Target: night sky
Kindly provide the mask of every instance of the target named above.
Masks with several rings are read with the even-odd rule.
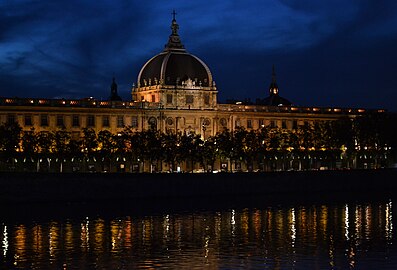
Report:
[[[329,106],[397,109],[397,1],[336,0],[328,1],[273,0],[199,1],[173,0],[168,1],[64,0],[53,1],[31,0],[0,0],[0,96],[15,97],[81,98],[91,96],[104,100],[109,96],[111,79],[114,73],[122,97],[129,100],[131,86],[136,80],[141,67],[149,58],[162,51],[170,33],[171,11],[176,9],[181,39],[187,50],[202,59],[211,69],[219,91],[219,100],[267,97],[271,77],[272,65],[275,64],[280,94],[297,105],[308,106]]]

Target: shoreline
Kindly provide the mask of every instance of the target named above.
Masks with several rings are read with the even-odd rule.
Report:
[[[0,202],[7,204],[20,203],[79,202],[149,200],[163,201],[172,199],[181,200],[207,199],[212,200],[223,198],[274,196],[297,195],[302,196],[319,193],[367,193],[367,194],[384,192],[389,193],[397,189],[397,169],[379,169],[377,170],[314,171],[295,171],[256,173],[180,174],[150,174],[142,173],[138,174],[100,173],[0,173]]]

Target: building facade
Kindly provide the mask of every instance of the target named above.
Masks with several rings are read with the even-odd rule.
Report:
[[[329,121],[344,117],[354,117],[366,113],[366,109],[360,109],[329,107],[325,108],[315,107],[301,107],[292,105],[290,101],[280,96],[274,69],[268,96],[256,104],[244,104],[240,102],[233,104],[219,104],[217,98],[218,90],[212,74],[208,66],[201,60],[187,51],[183,45],[178,33],[178,25],[174,16],[171,26],[172,31],[164,50],[146,62],[138,74],[137,83],[132,87],[132,100],[122,101],[117,93],[117,85],[113,77],[109,100],[101,101],[92,98],[80,99],[11,98],[4,97],[0,99],[0,124],[11,122],[17,122],[25,132],[34,128],[36,132],[46,132],[53,131],[63,128],[70,132],[73,139],[81,138],[83,128],[91,128],[97,132],[107,130],[113,133],[121,132],[125,126],[129,126],[135,131],[154,129],[164,133],[180,131],[201,134],[203,140],[226,129],[232,131],[239,127],[243,127],[249,130],[259,129],[264,126],[277,127],[284,129],[295,129],[306,123],[312,124],[317,121]]]

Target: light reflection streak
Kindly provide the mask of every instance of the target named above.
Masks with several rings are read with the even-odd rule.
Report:
[[[235,211],[236,210],[232,209],[231,214],[231,233],[233,238],[235,235],[235,228],[236,224],[235,217]]]
[[[391,200],[386,204],[385,215],[386,213],[385,224],[385,235],[387,240],[390,241],[392,240],[393,232],[393,227],[392,206],[392,202]]]
[[[349,208],[347,204],[345,206],[345,237],[348,242],[350,238],[349,237]]]
[[[365,209],[365,227],[364,225],[365,233],[365,239],[369,240],[370,239],[371,229],[371,222],[372,218],[371,211],[372,208],[370,206],[366,206]]]
[[[356,206],[355,213],[355,241],[357,246],[359,245],[359,241],[357,240],[361,240],[361,233],[362,219],[361,210],[360,206]]]
[[[3,252],[3,256],[6,257],[9,245],[8,240],[8,236],[7,227],[8,226],[4,225],[3,236],[2,244]]]
[[[296,234],[296,223],[295,210],[293,207],[291,210],[291,244],[293,248],[295,246]]]
[[[168,240],[169,236],[170,224],[169,215],[165,215],[163,219],[163,235],[164,240]]]
[[[59,224],[55,223],[51,223],[50,225],[49,238],[49,249],[50,259],[53,260],[55,259],[55,252],[57,251],[58,241],[58,232]]]
[[[24,225],[18,225],[17,227],[16,225],[15,232],[14,242],[15,244],[14,265],[17,266],[19,262],[21,262],[25,260],[26,244],[26,229]]]
[[[85,222],[81,223],[81,246],[84,250],[85,249],[89,250],[89,220],[87,216]]]

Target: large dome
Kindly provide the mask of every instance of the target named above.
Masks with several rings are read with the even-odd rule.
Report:
[[[197,57],[184,51],[176,51],[168,50],[170,51],[165,51],[153,57],[144,65],[139,74],[138,78],[138,82],[141,86],[162,84],[167,85],[178,85],[187,80],[190,79],[197,84],[205,87],[212,86],[212,76],[210,70],[204,62]]]
[[[179,27],[174,17],[171,27],[172,32],[163,52],[155,56],[148,61],[146,63],[142,68],[138,76],[138,87],[142,87],[161,84],[162,85],[180,85],[190,79],[196,86],[211,87],[213,82],[211,73],[207,65],[197,57],[187,52],[182,44],[177,31]]]

